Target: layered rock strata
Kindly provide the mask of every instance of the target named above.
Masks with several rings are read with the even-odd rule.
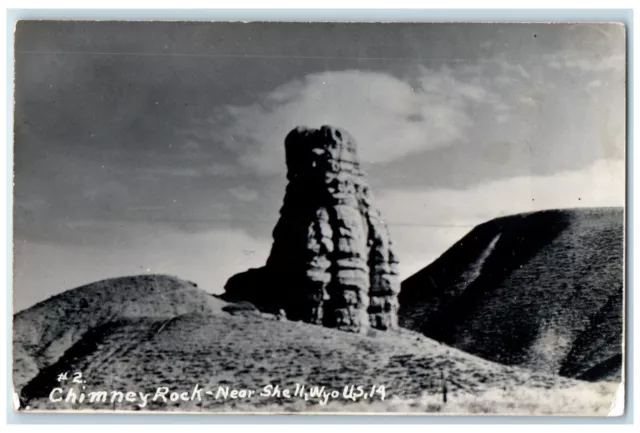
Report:
[[[287,135],[285,142],[288,184],[279,220],[273,232],[274,243],[265,267],[259,271],[252,271],[252,278],[232,277],[235,285],[263,283],[262,291],[270,290],[269,294],[258,295],[254,289],[248,290],[256,295],[249,301],[284,309],[289,320],[299,320],[354,332],[361,332],[371,327],[384,330],[397,328],[397,297],[400,287],[397,268],[398,263],[387,228],[373,202],[371,193],[359,164],[355,141],[346,131],[328,126],[317,129],[296,128]],[[232,287],[228,284],[227,290],[247,291],[247,287]]]

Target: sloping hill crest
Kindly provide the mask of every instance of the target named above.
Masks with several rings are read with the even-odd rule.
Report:
[[[400,324],[444,343],[484,358],[509,365],[517,365],[551,373],[592,380],[619,378],[622,358],[623,268],[624,213],[622,208],[596,208],[591,209],[553,210],[503,217],[479,225],[430,265],[404,281],[400,295]]]
[[[61,293],[14,315],[13,327],[14,373],[14,386],[20,388],[39,373],[41,369],[56,362],[66,351],[97,327],[120,320],[140,318],[155,318],[165,320],[189,313],[206,313],[220,310],[225,303],[200,289],[193,283],[164,275],[141,275],[103,280]]]

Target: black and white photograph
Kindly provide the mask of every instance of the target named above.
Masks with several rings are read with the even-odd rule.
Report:
[[[621,416],[625,410],[627,62],[626,25],[614,22],[504,23],[115,21],[21,20],[14,27],[12,377],[14,411],[25,413],[55,413],[361,414]]]

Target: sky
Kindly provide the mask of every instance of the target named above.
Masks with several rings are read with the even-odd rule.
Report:
[[[171,274],[192,281],[212,293],[221,293],[229,276],[266,262],[286,185],[283,139],[297,125],[316,127],[327,124],[344,128],[354,136],[376,203],[385,218],[397,249],[403,279],[429,264],[477,224],[499,216],[542,209],[625,205],[625,30],[616,24],[413,24],[99,22],[22,21],[15,32],[14,181],[14,312],[61,292],[104,278],[149,273]]]

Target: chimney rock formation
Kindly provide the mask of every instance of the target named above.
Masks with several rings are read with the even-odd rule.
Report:
[[[355,141],[345,130],[324,126],[319,129],[296,128],[289,133],[285,140],[285,146],[288,184],[279,220],[273,232],[274,242],[265,267],[233,276],[227,284],[224,298],[231,300],[243,298],[258,305],[284,310],[289,320],[298,320],[353,332],[365,332],[369,327],[384,330],[397,328],[398,293],[400,286],[397,269],[397,261],[387,229],[372,201],[372,196],[359,165]]]

